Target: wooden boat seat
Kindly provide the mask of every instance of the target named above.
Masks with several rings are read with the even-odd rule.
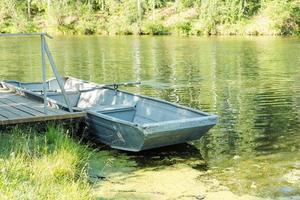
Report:
[[[119,104],[121,105],[117,105],[103,106],[98,106],[91,110],[98,112],[107,112],[114,111],[127,110],[131,110],[136,108],[136,105],[125,105]]]
[[[93,111],[94,112],[105,112],[120,111],[131,110],[135,110],[136,106],[137,105],[124,105],[121,104],[117,105],[110,105],[102,106],[100,105],[96,107],[89,108],[89,110]],[[75,107],[72,108],[75,110],[81,111],[84,110],[83,108]]]

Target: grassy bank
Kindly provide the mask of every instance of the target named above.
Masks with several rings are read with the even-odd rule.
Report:
[[[94,153],[87,146],[83,145],[71,138],[66,134],[66,130],[56,126],[50,126],[45,133],[41,133],[35,129],[27,128],[20,129],[16,128],[6,131],[0,133],[0,198],[3,199],[76,199],[81,200],[88,199],[92,199],[91,186],[88,180],[87,170],[88,166],[88,159]]]
[[[299,34],[300,18],[300,0],[253,0],[249,1],[243,0],[123,0],[119,1],[109,0],[62,0],[58,1],[48,0],[4,0],[0,2],[0,32],[30,32],[45,31],[55,34],[99,34],[120,35],[133,34],[166,35],[170,34],[177,35],[295,35]]]

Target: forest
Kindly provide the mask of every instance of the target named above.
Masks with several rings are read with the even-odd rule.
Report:
[[[1,0],[0,5],[0,33],[28,32],[35,32],[46,31],[53,34],[80,35],[189,35],[295,35],[299,34],[300,18],[300,0]]]

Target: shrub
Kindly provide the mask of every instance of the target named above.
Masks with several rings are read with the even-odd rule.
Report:
[[[185,22],[180,22],[175,24],[175,29],[177,33],[177,34],[182,35],[189,35],[191,34],[192,26],[191,22],[187,21],[183,21]]]
[[[161,22],[157,21],[150,21],[152,22],[147,22],[143,29],[145,29],[142,31],[146,34],[155,35],[165,35],[169,34],[169,29],[162,24]]]
[[[265,2],[262,6],[262,9],[257,16],[254,17],[252,21],[247,27],[247,34],[272,35],[286,35],[293,34],[299,32],[299,20],[300,16],[299,12],[300,2],[295,1],[292,3],[286,0],[281,1],[274,0]]]

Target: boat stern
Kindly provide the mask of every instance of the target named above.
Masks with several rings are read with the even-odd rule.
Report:
[[[87,117],[87,121],[89,125],[90,131],[91,134],[100,140],[100,141],[109,146],[116,149],[135,152],[141,151],[143,147],[145,138],[142,130],[136,125],[132,125],[118,122],[98,113],[88,112]]]
[[[141,150],[145,150],[159,147],[171,145],[178,144],[200,139],[205,133],[217,123],[217,115],[210,115],[210,116],[199,118],[194,119],[178,120],[168,122],[158,123],[144,124],[142,128],[144,135],[144,142]]]

